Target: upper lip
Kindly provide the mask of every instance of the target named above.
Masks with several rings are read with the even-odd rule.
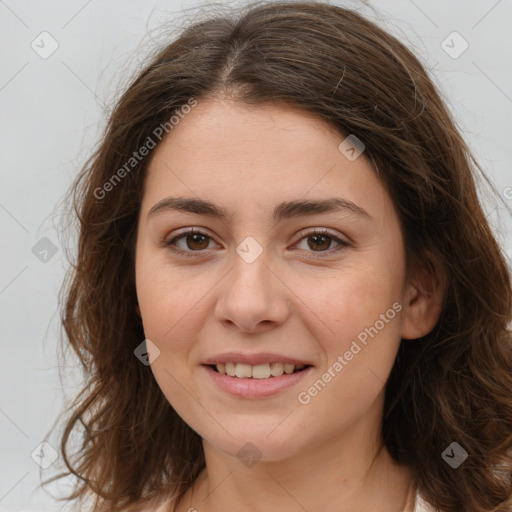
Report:
[[[230,352],[224,353],[209,358],[202,363],[206,365],[213,365],[221,363],[240,363],[252,365],[251,366],[268,363],[278,363],[285,364],[287,363],[297,365],[312,365],[309,362],[292,357],[279,354],[267,353],[249,354]]]

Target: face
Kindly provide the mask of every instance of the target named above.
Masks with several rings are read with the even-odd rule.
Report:
[[[141,315],[151,357],[156,356],[150,367],[166,398],[184,421],[212,446],[234,457],[248,443],[257,447],[263,460],[282,460],[348,432],[364,422],[377,426],[382,410],[385,381],[390,373],[404,330],[411,290],[405,279],[405,256],[400,224],[391,201],[368,158],[349,149],[349,140],[339,147],[346,137],[312,114],[281,104],[250,106],[219,100],[202,100],[174,128],[155,151],[148,170],[138,224],[136,255],[136,286]]]

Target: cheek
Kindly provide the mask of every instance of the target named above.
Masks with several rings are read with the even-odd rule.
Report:
[[[301,387],[302,394],[298,398],[300,403],[307,405],[306,421],[312,430],[317,427],[315,418],[321,418],[328,406],[330,410],[329,426],[334,434],[340,425],[350,424],[367,411],[382,392],[395,360],[400,341],[401,323],[400,281],[389,274],[373,271],[368,266],[363,273],[360,268],[347,272],[334,283],[324,289],[322,296],[316,298],[325,305],[318,311],[318,315],[330,329],[322,329],[322,335],[317,331],[317,338],[325,357],[322,367],[322,375],[316,375]],[[331,408],[328,404],[339,404]]]
[[[179,413],[186,410],[189,397],[184,388],[189,392],[195,392],[191,387],[193,380],[190,356],[196,337],[194,333],[201,327],[198,318],[204,307],[201,299],[204,295],[204,287],[200,285],[199,277],[185,276],[172,267],[160,256],[141,247],[136,260],[136,288],[145,337],[155,343],[159,350],[159,355],[152,363],[150,368],[160,388],[169,402]]]
[[[194,271],[193,267],[187,270],[174,268],[161,252],[157,254],[142,248],[137,255],[136,270],[136,287],[138,300],[145,332],[147,338],[153,337],[164,345],[166,340],[170,338],[182,340],[183,336],[177,336],[181,332],[186,340],[186,332],[197,325],[196,316],[202,312],[205,296],[215,283],[214,277],[211,273]]]
[[[403,274],[400,262],[395,262],[391,265],[381,265],[382,257],[365,258],[365,264],[359,259],[331,277],[322,279],[321,286],[310,287],[311,296],[316,304],[321,305],[315,310],[316,316],[322,320],[321,325],[316,319],[316,325],[324,326],[316,329],[316,339],[321,344],[324,357],[323,365],[325,370],[330,368],[337,378],[333,379],[332,391],[339,397],[345,397],[346,403],[363,399],[363,395],[372,401],[386,380],[393,365],[401,339],[403,306],[401,293]],[[338,366],[332,368],[337,360]]]
[[[310,316],[316,319],[317,325],[324,325],[326,333],[330,333],[332,337],[339,341],[338,335],[342,335],[343,339],[356,336],[360,331],[379,320],[381,315],[391,308],[393,304],[401,299],[401,277],[399,273],[394,274],[388,269],[384,270],[370,265],[347,265],[346,267],[320,279],[313,279],[310,284],[306,278],[301,278],[301,283],[297,282],[295,288],[299,290],[298,294],[312,314]],[[396,316],[392,310],[391,316]]]

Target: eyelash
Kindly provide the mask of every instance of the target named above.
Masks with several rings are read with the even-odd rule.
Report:
[[[174,253],[188,257],[198,257],[199,254],[204,252],[207,250],[187,251],[181,250],[174,247],[175,242],[187,236],[200,235],[213,240],[210,236],[203,232],[193,228],[183,232],[169,240],[162,243],[163,246]],[[330,255],[334,252],[336,252],[351,245],[347,242],[337,237],[325,229],[318,229],[308,232],[302,232],[300,238],[297,243],[309,237],[321,235],[326,236],[339,244],[339,246],[333,250],[329,249],[325,251],[306,251],[319,254],[328,253],[325,255],[317,255],[312,258],[322,258]]]

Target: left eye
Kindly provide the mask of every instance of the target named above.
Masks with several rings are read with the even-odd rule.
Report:
[[[208,248],[209,242],[213,240],[209,235],[197,230],[192,229],[182,233],[168,241],[165,241],[163,245],[175,253],[183,253],[192,256],[190,253],[199,253]],[[331,249],[331,244],[334,242],[338,244],[337,249],[348,246],[350,244],[327,231],[323,230],[317,230],[308,233],[304,233],[298,245],[305,240],[311,252],[326,252]],[[180,246],[178,242],[184,241],[184,245]],[[308,249],[299,249],[303,251]]]
[[[311,232],[302,237],[300,241],[306,241],[308,248],[312,249],[313,252],[325,252],[330,249],[333,241],[338,244],[338,249],[339,246],[344,247],[348,246],[348,243],[342,240],[326,231],[317,231]]]

